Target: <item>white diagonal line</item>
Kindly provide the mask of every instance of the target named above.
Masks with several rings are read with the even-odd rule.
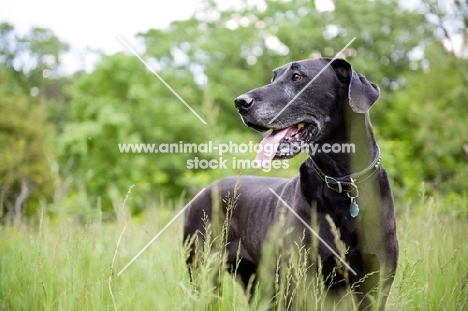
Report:
[[[270,120],[271,121],[267,124],[271,124],[287,107],[302,94],[302,92],[312,84],[331,64],[352,42],[356,39],[356,37],[352,37],[354,38],[339,52],[332,59],[323,69],[319,71],[319,72],[312,80],[308,82],[306,86],[299,92],[287,103],[285,107],[282,108],[274,118]]]
[[[206,125],[207,124],[195,111],[189,104],[187,104],[185,100],[167,83],[165,81],[159,74],[152,69],[146,61],[142,59],[142,58],[133,48],[129,46],[125,40],[123,40],[119,35],[119,40],[140,60],[164,85],[195,115],[202,123]]]
[[[343,264],[355,275],[357,275],[357,273],[350,267],[348,263],[341,258],[336,252],[336,251],[331,248],[314,230],[310,227],[310,225],[305,222],[288,204],[288,203],[283,200],[272,188],[268,188],[286,207],[301,221],[304,226],[308,229],[326,246]]]
[[[203,188],[189,203],[172,218],[161,231],[154,236],[132,259],[116,276],[120,276],[137,258],[155,241],[172,223],[188,208],[191,204],[206,188]]]

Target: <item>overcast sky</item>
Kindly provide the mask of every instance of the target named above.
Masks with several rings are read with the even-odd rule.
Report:
[[[152,28],[162,28],[168,26],[172,20],[183,20],[189,18],[200,0],[134,0],[122,2],[107,0],[89,0],[71,1],[49,0],[0,0],[0,22],[11,22],[20,33],[25,34],[32,26],[37,26],[51,29],[61,40],[70,44],[74,52],[69,54],[64,61],[68,67],[68,71],[84,67],[90,70],[95,60],[85,52],[85,48],[99,49],[107,54],[111,54],[120,51],[128,51],[118,37],[120,36],[132,45],[136,33],[148,30]],[[317,10],[324,11],[333,9],[333,3],[328,0],[316,1]],[[417,0],[405,0],[406,5],[418,2]],[[220,2],[226,4],[232,1],[225,1]],[[454,46],[458,43],[454,38]]]
[[[187,19],[191,16],[199,0],[172,0],[168,1],[156,0],[134,0],[122,2],[107,0],[89,0],[71,1],[49,0],[0,0],[0,22],[10,22],[22,34],[26,33],[31,27],[36,26],[51,29],[61,40],[70,44],[75,54],[66,56],[66,61],[71,68],[80,67],[93,60],[77,60],[79,51],[84,55],[85,48],[99,49],[108,54],[126,50],[125,46],[118,40],[119,36],[130,42],[134,39],[135,34],[142,31],[146,31],[151,28],[160,28],[168,26],[171,21]]]
[[[169,25],[171,21],[188,19],[192,14],[200,0],[134,0],[122,2],[107,0],[91,0],[71,1],[49,0],[0,0],[0,22],[8,22],[14,25],[19,34],[24,34],[32,27],[42,27],[50,29],[63,41],[70,44],[72,52],[63,57],[62,62],[65,66],[64,70],[70,72],[83,67],[90,71],[96,60],[96,56],[86,52],[87,48],[100,50],[107,54],[128,50],[118,38],[120,36],[133,47],[134,34],[154,28],[163,28]],[[331,10],[335,7],[330,0],[318,0],[315,6],[322,11]],[[228,0],[218,0],[222,6],[233,6],[236,1]]]

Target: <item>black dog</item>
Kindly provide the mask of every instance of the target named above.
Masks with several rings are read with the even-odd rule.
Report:
[[[272,133],[262,141],[262,145],[271,144],[280,145],[272,156],[261,151],[256,158],[264,162],[294,157],[304,145],[309,147],[309,156],[300,168],[300,174],[291,180],[248,176],[225,178],[209,186],[192,204],[186,215],[184,230],[184,241],[197,234],[203,243],[205,213],[210,220],[212,212],[212,193],[216,188],[221,199],[233,194],[238,182],[238,197],[231,216],[226,246],[228,266],[235,267],[245,286],[254,279],[262,255],[262,247],[269,229],[286,203],[308,224],[314,219],[318,225],[321,241],[318,245],[318,253],[322,262],[322,272],[325,279],[332,273],[338,261],[335,255],[336,248],[327,215],[333,220],[347,249],[346,261],[355,273],[349,273],[350,284],[365,279],[356,296],[360,309],[365,309],[375,301],[374,290],[378,284],[382,284],[382,290],[376,303],[383,310],[392,283],[398,260],[398,251],[392,194],[386,172],[380,162],[380,151],[375,140],[368,113],[380,94],[379,87],[353,71],[350,64],[344,60],[316,59],[292,62],[274,70],[274,75],[270,84],[253,90],[236,98],[235,104],[245,125],[262,132],[272,129]],[[311,247],[313,236],[293,212],[286,210],[286,226],[305,231],[304,244]],[[337,144],[341,146],[354,146],[354,152],[339,150],[335,152],[324,152]],[[194,244],[188,262],[190,268],[194,254]],[[226,213],[226,202],[223,201],[222,213]],[[364,276],[377,273],[378,278]]]

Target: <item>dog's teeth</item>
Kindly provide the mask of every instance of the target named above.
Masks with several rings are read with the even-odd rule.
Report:
[[[299,123],[298,126],[299,129],[303,127],[304,127],[305,123]]]

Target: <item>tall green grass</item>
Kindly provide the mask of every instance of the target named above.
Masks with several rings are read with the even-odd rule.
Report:
[[[445,199],[441,198],[427,198],[423,196],[418,203],[408,203],[405,207],[399,208],[397,216],[398,235],[400,246],[400,257],[398,270],[389,303],[389,310],[468,310],[468,247],[467,243],[468,231],[468,207],[466,198]]]
[[[242,287],[229,275],[219,270],[223,252],[205,249],[202,256],[203,263],[196,279],[196,285],[191,284],[185,264],[186,252],[182,243],[182,216],[153,243],[118,277],[118,272],[158,233],[177,211],[162,207],[148,211],[141,219],[130,219],[124,209],[117,212],[117,221],[113,223],[103,223],[99,215],[92,217],[84,224],[72,216],[64,215],[56,222],[44,216],[40,217],[39,225],[19,228],[0,227],[0,310],[248,310],[249,306]],[[468,293],[468,248],[466,244],[468,231],[467,214],[468,208],[466,199],[432,198],[422,198],[397,208],[397,222],[400,247],[400,259],[397,274],[387,305],[387,310],[466,310]],[[221,273],[222,287],[214,288],[213,278]],[[321,295],[320,286],[311,284],[312,295]],[[256,297],[253,303],[260,311],[263,307],[260,297]],[[350,304],[341,304],[336,309],[350,309]]]

